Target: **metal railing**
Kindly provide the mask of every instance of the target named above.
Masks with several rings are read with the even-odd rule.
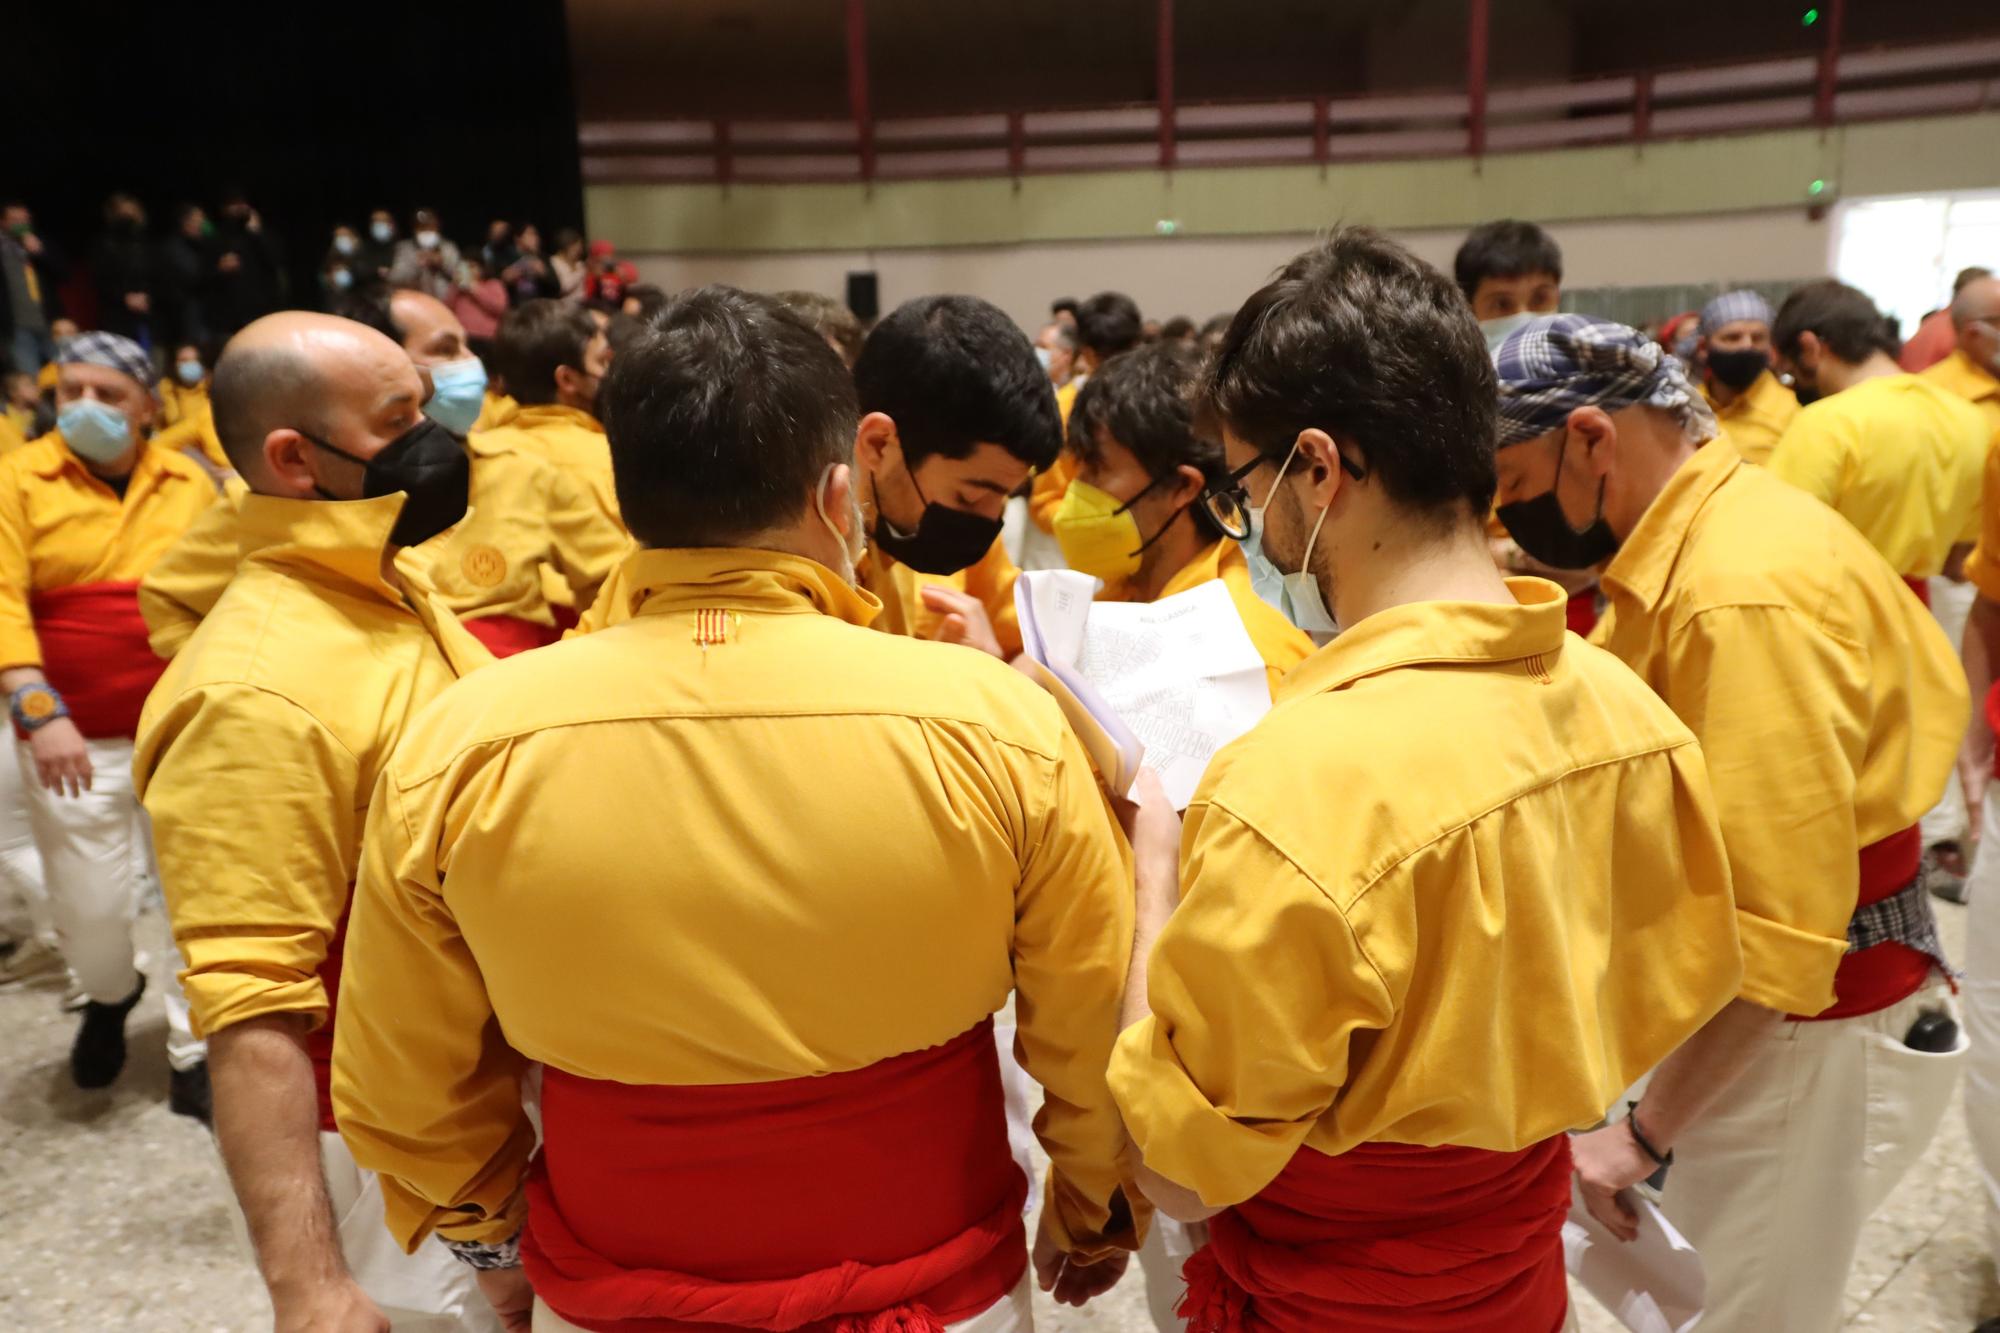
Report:
[[[1379,95],[1104,106],[873,120],[681,120],[585,123],[578,129],[586,182],[823,182],[1017,176],[1033,173],[1196,166],[1330,163],[1503,152],[1655,140],[2000,108],[2000,35],[1975,39],[1795,57],[1531,85]]]

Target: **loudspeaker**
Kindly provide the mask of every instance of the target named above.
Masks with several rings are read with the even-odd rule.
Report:
[[[864,324],[874,321],[879,316],[879,297],[878,276],[875,271],[850,271],[846,277],[846,303],[851,312]]]

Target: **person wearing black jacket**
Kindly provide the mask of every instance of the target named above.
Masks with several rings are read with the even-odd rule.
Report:
[[[159,323],[155,307],[155,254],[146,233],[146,214],[135,196],[121,192],[111,195],[105,204],[105,228],[92,251],[91,273],[98,300],[98,327],[131,339],[148,349],[168,333]]]
[[[224,196],[217,232],[216,280],[214,308],[215,333],[227,337],[251,321],[281,308],[285,295],[283,257],[275,240],[265,231],[258,213],[239,191]]]
[[[212,230],[202,207],[185,202],[175,209],[175,230],[160,243],[155,270],[163,324],[174,340],[208,346],[214,329],[210,308],[214,293],[217,257],[211,234]]]
[[[62,313],[56,289],[66,276],[66,268],[56,250],[36,234],[29,206],[15,199],[0,205],[0,347],[15,370],[34,374],[56,357],[50,323]]]

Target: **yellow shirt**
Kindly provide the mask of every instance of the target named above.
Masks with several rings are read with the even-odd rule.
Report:
[[[170,376],[159,380],[156,392],[162,406],[161,425],[172,426],[193,415],[210,411],[209,386],[206,380],[193,387],[184,386],[176,377]]]
[[[1275,699],[1281,679],[1289,670],[1312,655],[1316,649],[1310,638],[1255,592],[1246,558],[1236,541],[1224,539],[1212,544],[1174,574],[1158,595],[1163,599],[1218,579],[1223,582],[1251,640],[1266,665],[1268,683]],[[1107,590],[1107,596],[1117,596],[1115,590]]]
[[[465,620],[486,616],[509,616],[546,626],[556,624],[546,586],[552,574],[568,604],[587,608],[595,600],[602,585],[634,548],[631,538],[588,483],[531,451],[511,449],[505,439],[476,433],[467,441],[473,455],[471,509],[464,521],[415,549],[425,558],[424,580],[456,615]]]
[[[1747,461],[1764,464],[1801,408],[1793,391],[1781,383],[1771,371],[1767,370],[1727,406],[1720,405],[1706,385],[1704,394],[1729,438]]]
[[[1256,1196],[1304,1146],[1332,1156],[1366,1141],[1516,1150],[1596,1120],[1622,1091],[1734,996],[1741,968],[1723,846],[1700,754],[1686,728],[1616,660],[1566,633],[1563,591],[1539,579],[1511,580],[1519,606],[1420,602],[1365,618],[1287,676],[1276,709],[1214,759],[1184,819],[1182,901],[1159,938],[1148,969],[1152,1015],[1121,1034],[1110,1084],[1146,1165],[1222,1207]]]
[[[17,414],[10,408],[5,412],[0,412],[0,457],[24,447],[28,442],[24,429],[17,419]]]
[[[516,1086],[525,1061],[591,1078],[644,1085],[742,1083],[856,1069],[963,1034],[1019,993],[1020,1052],[1049,1095],[1036,1128],[1053,1161],[1052,1208],[1075,1249],[1132,1242],[1106,1233],[1124,1136],[1104,1082],[1132,935],[1129,863],[1082,752],[1052,700],[1004,664],[961,649],[862,631],[875,606],[819,564],[773,551],[640,551],[622,572],[642,606],[622,625],[501,662],[451,691],[410,730],[377,792],[345,958],[332,1092],[342,1131],[360,1163],[379,1172],[391,1230],[407,1246],[434,1227],[450,1239],[503,1240],[520,1225],[521,1187],[534,1141]],[[698,640],[700,611],[727,612],[721,639]]]
[[[220,490],[224,479],[236,476],[234,467],[224,451],[214,429],[212,409],[205,398],[175,422],[155,434],[154,443],[185,453],[203,463]]]
[[[208,1034],[249,1018],[277,1013],[327,1014],[327,997],[316,973],[347,902],[359,861],[362,826],[375,781],[413,713],[458,676],[490,660],[484,649],[421,591],[402,592],[383,580],[380,561],[402,497],[335,503],[250,496],[237,515],[243,567],[151,693],[140,722],[133,764],[135,790],[151,815],[162,885],[186,968],[182,976],[197,1033]]]
[[[1020,651],[1021,641],[1013,590],[1020,573],[1006,553],[1003,541],[997,540],[984,557],[968,570],[952,575],[924,575],[870,547],[856,568],[858,585],[881,604],[871,623],[875,630],[908,637],[933,638],[943,618],[924,605],[920,590],[927,582],[959,589],[981,599],[1002,649],[1011,655]],[[636,609],[633,588],[624,580],[630,566],[621,566],[603,586],[568,636],[587,634],[631,618]]]
[[[2000,445],[2000,380],[1991,371],[1976,363],[1961,349],[1921,372],[1922,377],[1933,384],[1974,403],[1986,420],[1992,442]]]
[[[468,518],[422,545],[398,552],[397,567],[426,587],[460,620],[506,615],[550,626],[556,622],[544,589],[546,572],[582,605],[590,605],[600,586],[632,548],[629,536],[598,506],[594,492],[536,455],[498,447],[486,436],[475,435],[467,442],[473,454]],[[170,659],[222,594],[238,566],[240,539],[234,509],[247,492],[238,481],[155,566],[140,586],[140,603],[155,654]]]
[[[0,668],[42,665],[28,600],[36,592],[79,585],[139,580],[214,499],[214,487],[200,468],[181,454],[150,446],[141,451],[122,499],[69,451],[59,432],[54,432],[0,459]]]
[[[471,428],[473,432],[487,431],[509,423],[519,409],[519,403],[511,396],[488,389],[483,396],[481,412]]]
[[[503,425],[483,432],[491,448],[519,450],[537,454],[592,488],[606,514],[619,516],[609,447],[603,426],[586,411],[556,404],[519,406]]]
[[[1902,576],[1923,577],[1939,574],[1953,545],[1976,539],[1987,430],[1976,408],[1921,376],[1900,373],[1871,379],[1802,408],[1768,460],[1771,473],[1817,497],[1848,519]]]
[[[1697,736],[1707,762],[1728,847],[1744,955],[1743,998],[1783,1012],[1814,1015],[1834,1003],[1833,981],[1859,895],[1859,848],[1909,828],[1937,800],[1951,771],[1968,715],[1967,686],[1955,654],[1938,624],[1855,529],[1716,442],[1705,446],[1668,482],[1615,556],[1602,581],[1614,615],[1602,642],[1652,686]]]

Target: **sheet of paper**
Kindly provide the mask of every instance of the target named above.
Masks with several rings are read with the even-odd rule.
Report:
[[[1635,1192],[1629,1196],[1639,1215],[1639,1234],[1633,1242],[1620,1242],[1587,1211],[1573,1181],[1573,1204],[1563,1232],[1567,1272],[1626,1327],[1637,1333],[1686,1333],[1698,1324],[1705,1304],[1705,1272],[1698,1252],[1674,1227],[1655,1203]]]
[[[1055,698],[1069,724],[1110,790],[1128,792],[1136,782],[1145,748],[1073,669],[1045,665],[1029,657],[1021,668]]]
[[[1069,571],[1024,573],[1016,590],[1026,653],[1059,675],[1072,670],[1144,747],[1146,765],[1156,770],[1176,807],[1186,808],[1213,753],[1254,725],[1271,706],[1264,666],[1224,585],[1215,581],[1149,604],[1092,601],[1097,581]],[[1102,722],[1102,710],[1093,703],[1091,710]]]

